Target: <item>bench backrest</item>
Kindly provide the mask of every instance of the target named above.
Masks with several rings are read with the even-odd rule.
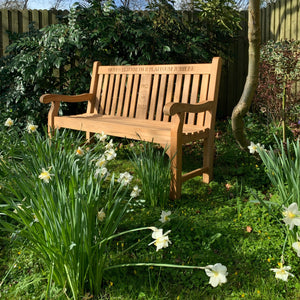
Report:
[[[194,104],[211,100],[215,100],[215,106],[214,111],[199,114],[189,113],[184,123],[202,126],[211,121],[211,113],[215,113],[217,101],[220,77],[221,62],[220,58],[215,57],[211,63],[199,64],[161,65],[115,66],[101,66],[99,62],[94,62],[90,92],[95,95],[95,102],[88,106],[88,113],[96,113],[124,117],[145,119],[170,122],[170,117],[163,114],[163,108],[166,103],[171,102],[177,102]]]

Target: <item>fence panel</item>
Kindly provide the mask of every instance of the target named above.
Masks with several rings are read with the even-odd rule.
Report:
[[[63,15],[67,14],[67,11],[43,10],[16,10],[0,9],[0,57],[5,55],[5,50],[9,43],[9,39],[7,31],[19,33],[27,32],[29,28],[30,23],[34,22],[34,26],[38,29],[40,29],[49,25],[57,23],[57,17]]]

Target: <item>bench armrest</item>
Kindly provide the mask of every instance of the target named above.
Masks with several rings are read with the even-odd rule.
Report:
[[[93,100],[94,95],[93,94],[85,93],[84,94],[76,95],[68,96],[70,95],[51,94],[45,94],[40,97],[40,102],[46,104],[50,103],[51,102],[62,102],[60,101],[69,102],[78,102],[89,101]]]
[[[209,101],[197,104],[180,103],[172,102],[165,104],[163,111],[164,111],[164,114],[171,116],[180,113],[198,113],[206,111],[212,109],[213,105],[215,104],[214,101]]]

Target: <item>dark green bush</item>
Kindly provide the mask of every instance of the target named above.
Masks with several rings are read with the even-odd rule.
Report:
[[[122,7],[116,7],[111,1],[100,4],[95,1],[90,1],[91,5],[87,7],[78,5],[73,7],[62,23],[49,26],[40,30],[31,28],[29,32],[13,38],[11,45],[7,49],[7,56],[0,61],[0,88],[1,112],[2,118],[10,117],[25,123],[27,118],[31,118],[37,124],[45,123],[46,112],[48,107],[40,104],[38,100],[41,94],[48,93],[55,93],[74,94],[88,91],[92,61],[99,60],[103,64],[140,64],[204,62],[209,60],[216,55],[226,56],[226,51],[228,43],[239,23],[239,14],[233,5],[234,1],[218,1],[220,7],[216,10],[209,0],[206,4],[201,2],[200,12],[184,13],[174,9],[173,4],[165,0],[154,2],[146,11],[135,11]],[[73,112],[79,108],[73,105]]]

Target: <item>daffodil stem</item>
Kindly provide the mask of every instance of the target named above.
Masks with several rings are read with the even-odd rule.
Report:
[[[125,264],[115,265],[108,267],[107,267],[103,270],[108,270],[117,268],[128,267],[133,267],[131,266],[138,267],[142,267],[146,266],[153,267],[164,267],[175,268],[194,269],[205,269],[208,267],[193,266],[189,266],[172,264],[168,264],[152,263],[128,263],[130,264]]]
[[[283,246],[282,254],[281,259],[281,263],[284,264],[284,254],[287,241],[288,237],[288,234],[286,234],[286,235]]]
[[[142,228],[138,228],[125,231],[122,232],[114,235],[109,236],[109,237],[102,240],[99,244],[100,245],[105,242],[107,242],[107,241],[115,238],[126,234],[129,233],[137,231],[147,230],[151,229],[148,227],[140,227]]]

